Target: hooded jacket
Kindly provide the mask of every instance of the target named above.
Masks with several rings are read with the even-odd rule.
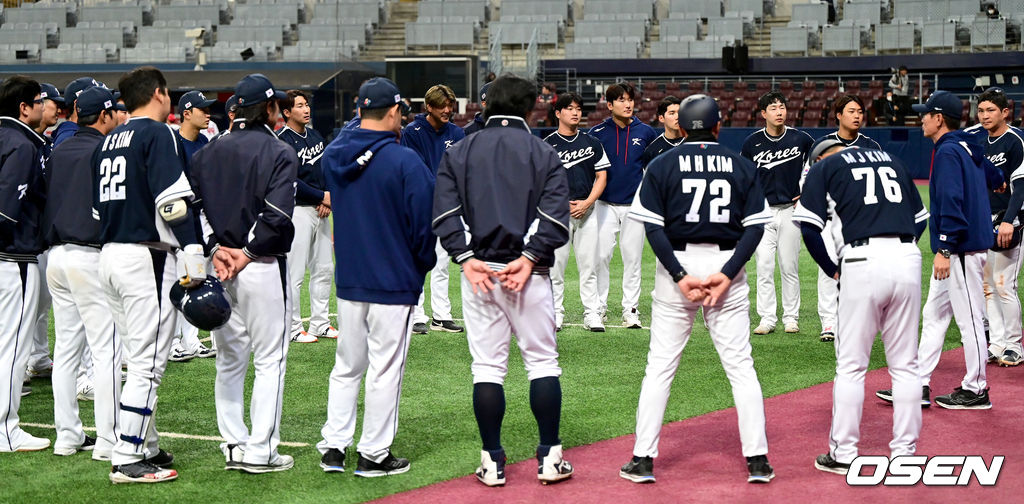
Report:
[[[611,164],[607,171],[607,187],[599,199],[612,204],[627,204],[631,203],[643,177],[644,163],[644,154],[649,144],[655,140],[658,135],[655,130],[635,117],[626,128],[619,128],[610,117],[590,130],[589,134],[600,140]]]
[[[953,253],[977,252],[989,249],[993,242],[990,204],[988,195],[990,188],[998,188],[1004,181],[1004,175],[984,157],[984,151],[972,134],[961,131],[953,131],[945,134],[936,142],[933,154],[932,171],[929,183],[930,205],[930,234],[932,251],[936,253],[940,249],[948,249]]]
[[[43,178],[43,159],[42,150],[45,140],[25,124],[14,118],[5,116],[0,118],[0,260],[15,262],[37,262],[36,255],[44,249],[39,226],[45,200],[45,186]]]
[[[79,128],[78,124],[72,121],[64,121],[58,125],[52,132],[51,135],[54,148],[62,142],[72,137],[77,132]]]
[[[402,129],[401,144],[414,150],[435,176],[442,157],[446,150],[465,137],[463,130],[451,122],[447,123],[438,132],[428,121],[424,112],[416,115],[414,121]]]
[[[332,195],[333,227],[335,242],[337,296],[344,300],[395,305],[415,305],[422,290],[426,273],[436,265],[436,239],[431,230],[431,212],[435,177],[415,152],[398,144],[394,132],[357,129],[342,129],[337,138],[326,148],[322,163],[327,189]]]

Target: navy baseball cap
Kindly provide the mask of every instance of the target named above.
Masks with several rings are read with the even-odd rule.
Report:
[[[110,90],[98,86],[94,86],[81,92],[76,100],[75,107],[79,117],[97,114],[103,111],[116,109],[116,101]]]
[[[486,100],[487,92],[489,88],[491,82],[487,82],[489,83],[486,83],[480,88],[479,93],[480,102],[485,102]]]
[[[272,84],[268,78],[261,73],[247,75],[236,84],[235,95],[239,106],[244,107],[260,103],[268,100],[272,98],[280,100],[287,97],[286,93],[279,90],[275,90]]]
[[[237,108],[238,104],[237,96],[233,94],[226,100],[225,105],[225,112],[233,112]]]
[[[84,90],[100,85],[97,81],[91,77],[81,77],[74,80],[66,86],[63,96],[67,102],[69,99],[72,103]]]
[[[386,78],[380,77],[376,77],[368,80],[361,85],[358,96],[358,104],[360,109],[375,109],[391,107],[396,104],[400,105],[402,115],[409,113],[409,107],[402,99],[399,90],[394,82]]]
[[[120,102],[116,103],[115,104],[115,109],[119,111],[126,112],[127,112],[127,109],[125,104]],[[115,100],[118,99],[118,96],[115,96]]]
[[[208,100],[203,93],[197,90],[186,92],[179,100],[178,105],[178,113],[182,115],[184,111],[194,108],[198,108],[203,109],[211,106],[216,100]]]
[[[838,145],[842,145],[845,146],[845,143],[838,139],[826,137],[813,146],[809,156],[809,160],[812,164],[824,153],[828,150]]]
[[[925,104],[916,104],[912,105],[912,110],[920,114],[925,114],[937,112],[954,119],[960,119],[962,112],[962,101],[949,91],[934,91]]]
[[[64,104],[64,100],[61,95],[59,91],[53,84],[47,83],[40,83],[41,90],[40,97],[42,99],[48,99],[58,103]]]

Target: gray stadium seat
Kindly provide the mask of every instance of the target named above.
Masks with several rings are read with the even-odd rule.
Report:
[[[570,2],[558,0],[553,1],[547,0],[504,0],[501,4],[501,11],[502,21],[507,16],[515,16],[540,14],[557,15],[564,21],[570,19]]]
[[[722,0],[671,0],[670,5],[670,12],[690,12],[700,14],[700,18],[717,17],[722,16],[723,12]]]
[[[486,20],[487,2],[483,0],[469,0],[461,2],[423,1],[418,4],[418,13],[419,17],[450,17],[455,16],[470,17],[482,22]]]
[[[715,39],[696,40],[689,43],[689,58],[721,58],[722,54],[722,48],[729,45],[733,45],[734,41],[731,36],[725,36]]]
[[[38,30],[32,30],[4,29],[0,31],[0,44],[10,44],[33,45],[39,48],[47,48],[47,38],[46,33]]]
[[[641,20],[629,21],[595,21],[584,20],[576,22],[575,29],[576,37],[613,36],[619,36],[624,37],[628,36],[639,37],[645,40],[648,27],[647,23]]]
[[[914,24],[901,23],[899,24],[881,24],[876,27],[876,50],[881,51],[904,50],[913,51],[918,30]]]
[[[699,38],[701,31],[701,23],[697,20],[665,19],[660,22],[660,36],[661,40],[667,40],[665,36],[674,36],[678,37],[687,36],[693,36],[694,39]]]
[[[249,26],[239,26],[223,25],[219,27],[217,35],[217,46],[222,42],[233,42],[262,41],[275,44],[278,48],[283,45],[283,32],[279,27]]]
[[[168,21],[175,20],[179,21],[193,19],[208,21],[212,25],[219,25],[221,20],[220,17],[220,8],[215,5],[194,5],[190,6],[182,5],[160,6],[154,13],[154,24],[158,21]]]
[[[752,13],[754,19],[763,19],[764,15],[764,0],[725,0],[724,5],[724,10],[741,12],[748,11]]]
[[[846,2],[844,5],[842,19],[847,20],[867,20],[871,25],[875,26],[881,24],[881,18],[882,9],[881,4],[876,1],[872,1],[868,3],[856,3]]]
[[[922,49],[954,49],[956,38],[956,24],[943,21],[933,20],[935,21],[926,21],[922,30]]]
[[[650,52],[651,58],[686,58],[690,57],[689,52],[689,45],[690,41],[684,41],[655,41],[651,43]]]
[[[822,30],[822,51],[824,55],[849,52],[860,55],[861,43],[861,31],[859,27],[853,26],[825,26]]]
[[[970,26],[970,41],[972,48],[979,47],[990,47],[994,46],[1003,48],[1005,51],[1006,43],[1006,19],[976,19]]]
[[[97,6],[83,7],[79,10],[78,16],[78,20],[83,21],[131,21],[137,26],[143,26],[143,8],[138,6],[104,5],[95,5]]]
[[[406,23],[406,46],[472,46],[475,42],[478,25],[474,23],[448,23],[418,22]]]
[[[823,26],[827,24],[828,14],[828,9],[826,4],[822,3],[809,3],[807,4],[796,4],[792,5],[792,21],[813,21],[817,22],[818,26]]]
[[[298,33],[300,41],[326,40],[333,41],[351,41],[361,46],[365,45],[367,41],[367,32],[366,25],[358,24],[335,25],[321,24],[315,25],[299,25],[299,29]]]
[[[531,40],[536,29],[539,44],[557,44],[561,39],[560,26],[554,22],[539,23],[533,22],[513,22],[497,21],[489,23],[489,35],[492,40],[499,32],[502,44],[528,44]]]
[[[313,19],[322,18],[329,18],[351,23],[357,22],[369,22],[376,25],[386,21],[386,9],[384,9],[383,4],[375,0],[368,1],[338,4],[326,3],[315,4],[314,8]]]
[[[124,32],[120,30],[112,30],[105,28],[65,28],[61,34],[61,46],[68,44],[105,43],[112,43],[119,47],[124,47]]]
[[[742,19],[736,18],[708,18],[707,31],[707,36],[730,36],[737,40],[743,40],[744,36],[744,24]]]
[[[773,27],[771,30],[771,54],[774,55],[782,53],[801,53],[806,56],[809,50],[809,45],[810,30],[802,27]]]
[[[291,24],[297,24],[299,20],[299,10],[296,4],[289,5],[261,4],[249,5],[251,4],[236,4],[234,10],[234,20],[244,19],[248,20],[257,19],[285,19]]]
[[[573,59],[636,59],[641,53],[641,47],[639,43],[635,42],[628,42],[620,37],[610,37],[607,42],[595,42],[593,41],[581,43],[577,42],[571,42],[566,44],[566,58]]]

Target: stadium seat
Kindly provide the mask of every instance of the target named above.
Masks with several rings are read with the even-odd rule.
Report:
[[[822,111],[819,109],[808,109],[803,112],[803,118],[802,116],[801,126],[807,128],[815,128],[820,126],[822,115]]]
[[[750,127],[751,113],[747,110],[738,109],[731,114],[730,126],[735,127]]]

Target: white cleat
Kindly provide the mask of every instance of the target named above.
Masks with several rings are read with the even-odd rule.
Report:
[[[549,446],[547,455],[541,457],[538,447],[538,478],[542,484],[547,484],[556,483],[570,478],[573,474],[573,468],[570,462],[563,460],[562,445]]]
[[[790,333],[790,334],[799,332],[799,327],[797,323],[798,322],[786,322],[784,325],[784,329],[786,333]]]
[[[754,330],[754,334],[765,335],[771,333],[775,331],[775,324],[767,324],[763,322],[757,326]]]

